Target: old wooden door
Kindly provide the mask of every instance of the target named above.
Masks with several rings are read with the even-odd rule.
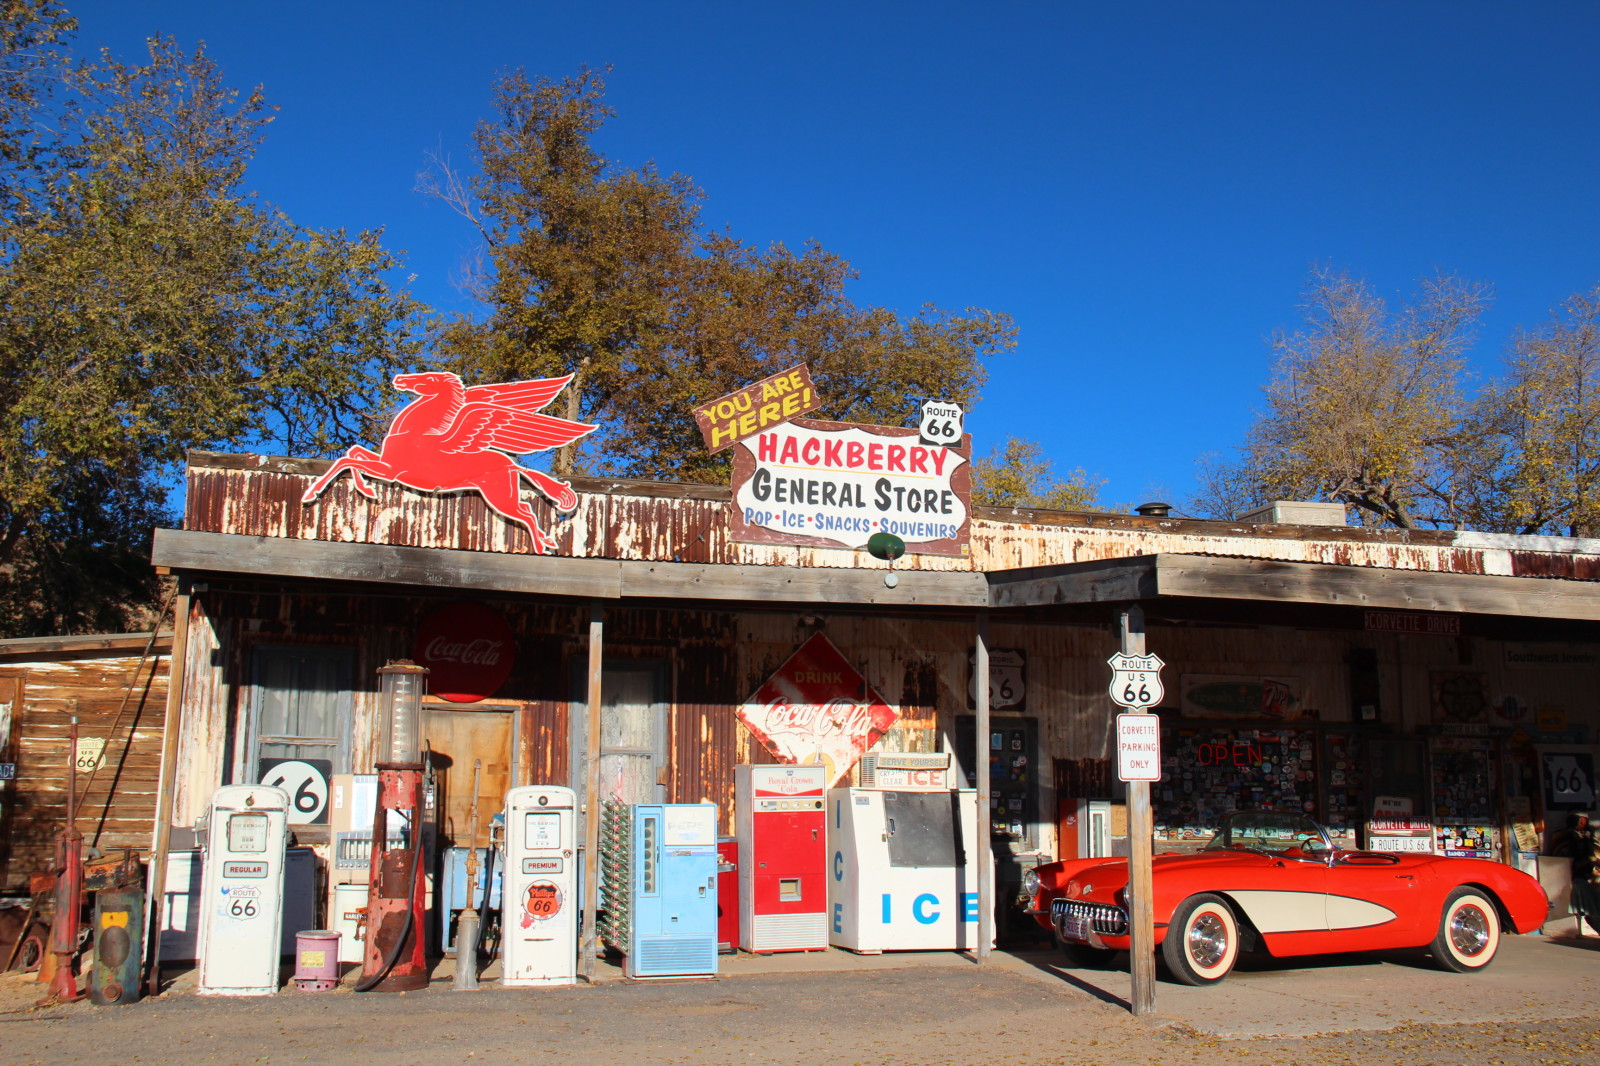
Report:
[[[666,778],[667,715],[664,688],[665,668],[663,663],[646,661],[619,661],[605,663],[602,674],[599,770],[601,799],[631,804],[663,802],[667,799]],[[575,701],[573,720],[573,785],[583,798],[586,782],[587,707]]]
[[[489,821],[503,809],[505,793],[515,782],[515,739],[516,711],[515,705],[483,704],[464,705],[428,702],[423,709],[423,734],[433,752],[442,847],[469,847],[473,830],[472,811],[476,799],[477,847],[487,847]],[[475,763],[478,768],[476,794],[473,789]]]

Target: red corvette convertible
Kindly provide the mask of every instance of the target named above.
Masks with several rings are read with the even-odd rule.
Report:
[[[1153,860],[1154,936],[1162,959],[1174,980],[1193,985],[1216,983],[1228,975],[1242,950],[1261,951],[1275,957],[1376,950],[1427,948],[1442,968],[1462,973],[1482,969],[1494,958],[1503,930],[1532,931],[1547,918],[1548,900],[1537,880],[1511,867],[1487,860],[1339,849],[1322,826],[1300,815],[1268,810],[1230,814],[1215,837],[1198,853],[1158,855]],[[1128,860],[1093,858],[1042,865],[1025,878],[1033,915],[1051,931],[1075,965],[1101,964],[1130,945],[1127,906]]]

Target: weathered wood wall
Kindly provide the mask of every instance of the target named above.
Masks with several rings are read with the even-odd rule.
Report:
[[[69,638],[0,642],[0,702],[11,702],[8,752],[0,753],[0,761],[16,762],[16,780],[0,786],[0,891],[24,891],[30,874],[48,870],[53,863],[55,835],[65,826],[69,772],[71,717],[77,716],[79,738],[104,740],[103,760],[97,772],[79,772],[77,826],[87,845],[109,854],[129,847],[144,853],[150,846],[159,771],[171,647],[170,635],[159,636],[145,657],[149,634],[87,639]]]

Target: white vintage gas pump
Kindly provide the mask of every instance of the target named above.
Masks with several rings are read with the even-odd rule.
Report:
[[[273,995],[278,989],[289,798],[283,790],[265,785],[231,785],[214,791],[201,837],[204,850],[199,941],[198,993],[220,995]]]
[[[573,789],[557,786],[524,786],[511,789],[506,795],[505,854],[501,899],[502,985],[510,987],[575,984],[578,951],[576,829],[576,797]]]

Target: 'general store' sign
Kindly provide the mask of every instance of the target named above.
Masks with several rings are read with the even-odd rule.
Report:
[[[731,534],[739,541],[859,548],[875,533],[886,532],[902,538],[910,553],[967,555],[970,529],[970,435],[957,448],[922,443],[918,430],[796,419],[741,441],[735,450],[733,477],[734,509]]]

